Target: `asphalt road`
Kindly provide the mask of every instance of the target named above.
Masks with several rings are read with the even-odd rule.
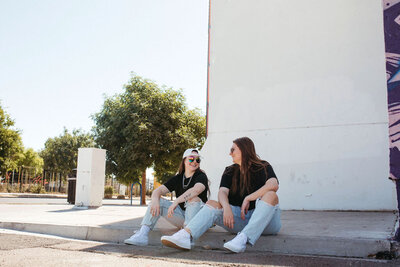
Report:
[[[136,266],[208,266],[321,266],[400,266],[400,260],[386,260],[306,256],[292,255],[283,255],[268,253],[259,253],[247,252],[239,254],[234,254],[221,250],[215,250],[197,249],[187,252],[159,246],[138,247],[119,244],[74,240],[55,237],[0,229],[0,266],[38,266],[42,267],[51,266],[121,266],[125,265]]]

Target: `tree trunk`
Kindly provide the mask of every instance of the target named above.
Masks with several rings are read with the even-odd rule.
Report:
[[[18,179],[19,185],[19,192],[23,191],[22,190],[22,184],[21,171],[21,167],[19,167]]]
[[[142,174],[142,190],[141,201],[141,205],[146,205],[146,170],[144,170]]]
[[[62,173],[59,173],[59,185],[58,192],[61,193],[62,183]]]
[[[56,173],[52,172],[51,183],[52,187],[51,188],[51,192],[54,192],[55,182],[54,183],[55,179],[55,174]]]

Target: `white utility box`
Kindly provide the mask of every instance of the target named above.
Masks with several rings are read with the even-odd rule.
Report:
[[[105,166],[106,150],[102,149],[92,148],[79,148],[78,151],[77,174],[76,188],[76,192],[75,205],[81,207],[97,207],[102,206],[102,200],[104,196],[105,172]]]

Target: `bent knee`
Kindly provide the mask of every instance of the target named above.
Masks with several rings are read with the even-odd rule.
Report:
[[[220,203],[214,200],[210,200],[206,202],[206,204],[216,209],[222,209],[222,207]]]
[[[201,202],[202,201],[199,197],[195,196],[197,197],[194,197],[188,200],[187,202],[191,203],[194,202]]]
[[[264,196],[260,199],[263,201],[273,206],[279,204],[279,199],[277,193],[273,191],[268,191],[268,192],[264,194]]]
[[[160,207],[168,207],[170,206],[172,202],[161,197],[158,203]],[[152,202],[154,201],[152,201],[149,203],[149,207],[153,206],[152,205]]]

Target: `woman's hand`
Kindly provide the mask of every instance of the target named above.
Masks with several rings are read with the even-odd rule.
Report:
[[[161,186],[154,190],[152,194],[151,200],[150,213],[153,217],[156,217],[160,215],[160,196],[165,194],[169,192],[168,188],[164,185],[161,185]]]
[[[177,207],[178,203],[174,202],[173,202],[171,206],[169,207],[168,212],[168,217],[172,217],[174,213],[175,208]]]
[[[152,200],[150,210],[151,215],[154,217],[156,217],[160,215],[160,203],[159,199],[158,201],[156,200]]]
[[[245,216],[247,213],[249,208],[250,202],[250,201],[247,196],[243,201],[241,208],[241,217],[244,221],[245,220]]]
[[[233,229],[234,225],[234,219],[231,207],[229,205],[229,208],[224,208],[223,215],[223,219],[224,225],[228,227],[229,228]]]

